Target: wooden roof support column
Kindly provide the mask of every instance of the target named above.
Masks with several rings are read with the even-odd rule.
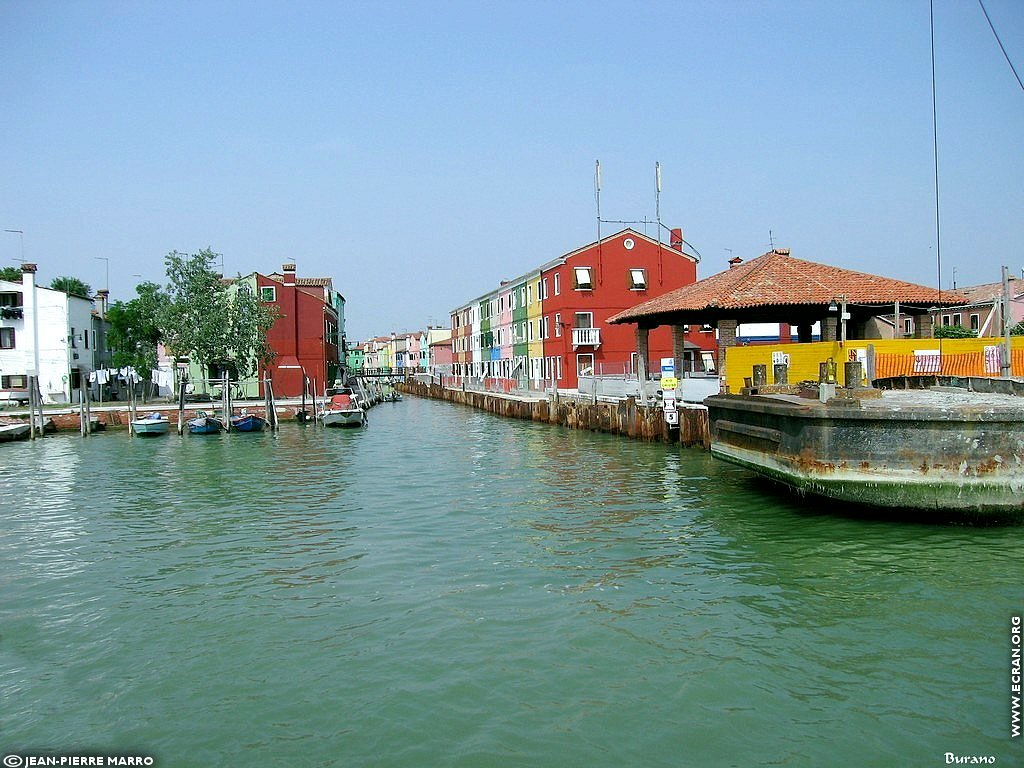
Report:
[[[677,378],[683,378],[685,355],[685,326],[681,325],[671,325],[674,364]]]
[[[838,319],[833,313],[821,320],[821,341],[837,341],[837,335]]]
[[[646,401],[645,390],[645,385],[648,378],[649,336],[649,329],[638,324],[636,328],[636,345],[638,360],[638,368],[637,373],[638,377],[640,394],[639,401],[642,403]]]
[[[722,319],[717,322],[716,326],[718,330],[718,364],[719,376],[723,392],[727,391],[726,386],[726,349],[737,345],[737,333],[738,321],[731,319]]]

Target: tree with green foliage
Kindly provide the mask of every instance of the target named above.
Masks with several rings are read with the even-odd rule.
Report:
[[[156,283],[144,282],[136,286],[137,297],[127,302],[116,301],[107,311],[107,319],[110,324],[107,340],[112,352],[112,364],[118,368],[132,366],[143,375],[148,377],[148,372],[157,367],[157,345],[162,340],[160,328],[157,320],[163,307],[169,300]]]
[[[8,266],[0,267],[0,280],[12,282],[22,282],[22,270],[18,267]]]
[[[157,319],[163,342],[174,355],[192,357],[203,367],[222,358],[226,347],[228,320],[224,289],[219,276],[213,269],[217,256],[208,248],[191,255],[173,251],[165,257],[168,302],[162,307]]]
[[[168,301],[160,310],[158,319],[162,340],[175,356],[190,356],[205,372],[212,363],[232,368],[240,378],[255,372],[259,363],[268,364],[274,355],[267,342],[267,332],[277,318],[277,308],[263,303],[249,290],[239,289],[230,292],[214,268],[219,256],[208,248],[190,255],[173,251],[165,258],[168,280],[167,291]]]
[[[1015,325],[1011,327],[1010,332],[1010,336],[1024,336],[1024,319]]]
[[[76,277],[61,276],[54,279],[51,283],[50,288],[72,295],[89,298],[91,298],[92,294],[91,286]]]
[[[978,336],[977,331],[971,330],[959,325],[946,325],[935,327],[934,332],[934,338],[975,338]]]
[[[229,298],[229,311],[228,355],[241,378],[257,372],[259,365],[268,366],[276,356],[269,343],[268,332],[280,314],[276,306],[262,302],[247,285],[240,284]]]

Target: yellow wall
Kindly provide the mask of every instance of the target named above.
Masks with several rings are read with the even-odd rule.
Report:
[[[531,286],[530,293],[530,301],[527,307],[527,321],[534,322],[535,332],[534,340],[528,343],[528,357],[535,359],[543,358],[542,314],[543,313],[539,275],[535,275],[527,282]]]
[[[876,355],[897,354],[913,357],[915,350],[940,350],[943,357],[968,353],[982,353],[985,347],[1000,345],[1003,340],[997,336],[972,339],[944,339],[848,340],[844,347],[838,342],[825,342],[802,344],[755,345],[728,348],[726,352],[726,383],[728,391],[736,393],[745,385],[744,378],[751,377],[753,365],[767,365],[768,384],[773,384],[773,352],[781,352],[790,356],[788,378],[791,385],[806,380],[818,381],[820,363],[832,358],[837,365],[837,382],[844,386],[844,362],[856,358],[856,350],[867,350],[869,345],[873,346]],[[1019,362],[1024,354],[1024,337],[1011,337],[1011,343],[1014,375],[1024,375]]]

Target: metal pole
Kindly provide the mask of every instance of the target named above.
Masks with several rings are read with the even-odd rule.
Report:
[[[1001,370],[1001,376],[1008,379],[1012,374],[1011,349],[1011,335],[1012,318],[1011,313],[1008,266],[1002,266],[1002,293],[1003,297],[1002,320],[1004,341]]]

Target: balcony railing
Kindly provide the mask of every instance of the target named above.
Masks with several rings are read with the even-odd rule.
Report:
[[[572,328],[572,342],[574,348],[584,346],[599,347],[601,343],[600,332],[600,328]]]

